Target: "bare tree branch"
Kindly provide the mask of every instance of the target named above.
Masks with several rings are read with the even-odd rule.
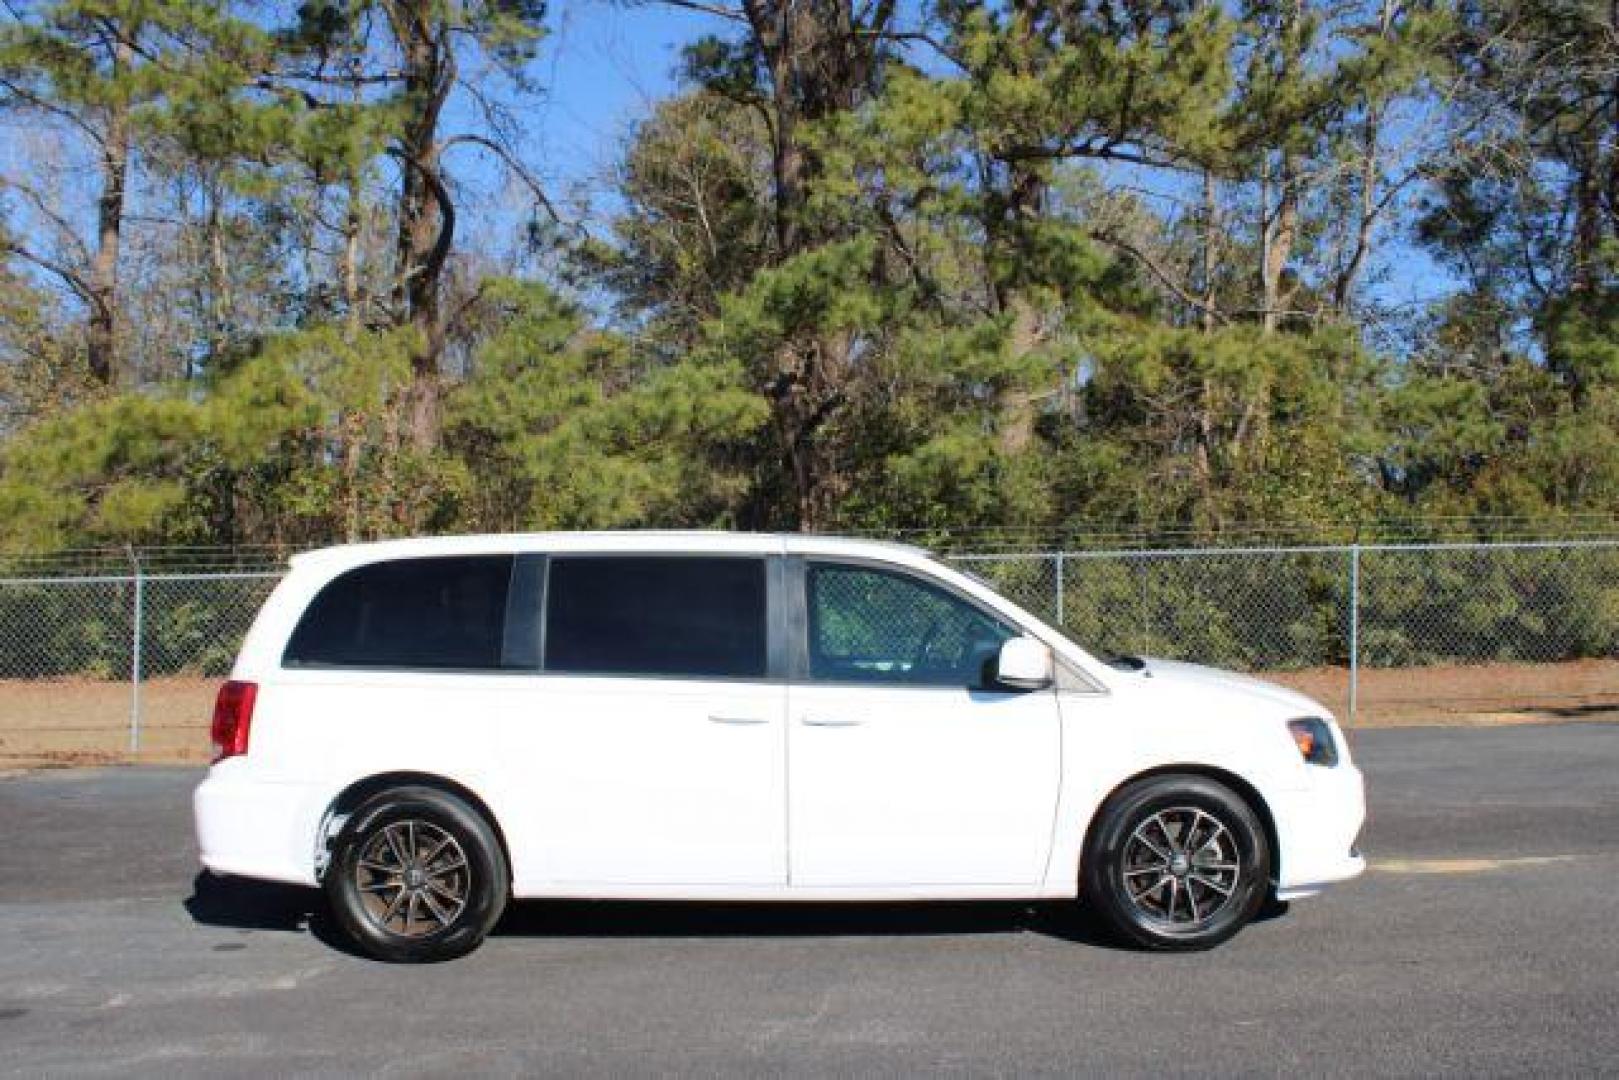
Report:
[[[62,263],[40,255],[25,247],[9,240],[0,240],[0,250],[32,264],[58,277],[82,300],[98,308],[103,314],[107,314],[107,306],[91,286],[89,282],[76,271]]]
[[[1215,304],[1190,292],[1176,281],[1153,257],[1136,245],[1114,234],[1100,231],[1092,231],[1091,235],[1097,240],[1123,253],[1146,269],[1165,288],[1181,302],[1224,324],[1230,321],[1228,316]]]
[[[73,112],[41,97],[32,91],[10,79],[0,76],[0,88],[25,103],[27,107],[40,110],[67,122],[78,129],[95,143],[100,146],[104,140],[100,131]]]
[[[738,9],[725,7],[721,5],[701,2],[701,0],[659,0],[666,6],[688,10],[735,22],[743,23],[747,22],[747,17]]]
[[[443,153],[458,145],[476,145],[496,155],[526,187],[555,223],[564,224],[563,219],[546,193],[540,181],[507,149],[494,140],[474,133],[461,133],[439,143],[438,152]]]
[[[0,176],[0,193],[9,190],[20,193],[34,208],[40,214],[53,224],[67,240],[71,242],[81,260],[88,261],[89,253],[81,237],[73,225],[58,213],[50,208],[42,195],[31,186],[21,184]]]

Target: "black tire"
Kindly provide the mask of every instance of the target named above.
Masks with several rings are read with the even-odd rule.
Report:
[[[483,941],[500,917],[509,895],[509,872],[503,849],[490,823],[464,801],[439,789],[422,786],[404,786],[383,791],[364,802],[350,817],[335,840],[323,884],[336,924],[357,950],[388,962],[419,963],[452,959],[469,953]]]
[[[1272,853],[1264,830],[1249,802],[1222,784],[1197,775],[1165,774],[1135,782],[1114,795],[1102,808],[1088,838],[1081,869],[1082,897],[1126,943],[1153,950],[1188,951],[1207,949],[1228,940],[1252,920],[1270,894]]]

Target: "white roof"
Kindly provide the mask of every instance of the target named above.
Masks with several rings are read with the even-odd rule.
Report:
[[[355,565],[391,558],[482,554],[576,552],[627,553],[631,552],[710,553],[798,553],[860,555],[906,561],[930,557],[919,547],[886,541],[800,534],[743,533],[712,530],[625,530],[494,534],[417,538],[342,545],[312,550],[292,557],[293,564],[338,563]]]

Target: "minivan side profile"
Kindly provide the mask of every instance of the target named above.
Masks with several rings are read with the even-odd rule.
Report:
[[[1364,818],[1363,782],[1331,713],[1305,696],[1258,680],[1156,659],[1103,660],[972,577],[906,545],[807,536],[626,532],[463,537],[359,544],[300,554],[255,620],[214,712],[215,762],[193,800],[202,861],[211,872],[323,887],[337,924],[366,953],[398,962],[449,959],[478,946],[512,897],[776,900],[1075,899],[1093,906],[1124,939],[1149,949],[1205,949],[1234,935],[1268,898],[1307,897],[1364,869],[1355,842]]]

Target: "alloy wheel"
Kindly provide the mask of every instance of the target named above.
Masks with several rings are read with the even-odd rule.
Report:
[[[1212,813],[1196,807],[1178,806],[1154,812],[1133,830],[1124,848],[1123,871],[1125,890],[1131,904],[1146,918],[1179,931],[1205,925],[1233,902],[1241,872],[1241,857],[1232,832]]]
[[[355,863],[355,885],[367,915],[379,929],[399,937],[418,938],[442,931],[455,923],[467,906],[472,884],[468,859],[456,837],[437,825],[418,819],[402,819],[386,824],[366,840]]]

